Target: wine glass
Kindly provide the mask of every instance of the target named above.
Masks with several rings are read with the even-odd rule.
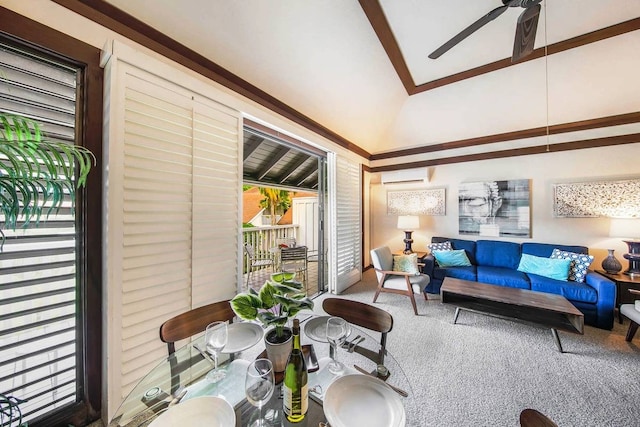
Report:
[[[252,427],[260,427],[268,425],[262,417],[262,406],[272,397],[275,386],[274,375],[272,362],[268,359],[261,358],[252,362],[248,367],[245,379],[245,391],[247,399],[252,405],[258,407],[258,419],[250,425]]]
[[[222,369],[218,369],[218,356],[227,343],[228,336],[227,327],[227,323],[224,321],[216,321],[207,326],[205,332],[206,350],[214,356],[214,369],[209,372],[206,376],[207,380],[212,383],[216,383],[223,379],[226,375],[226,372]]]
[[[327,322],[327,329],[326,336],[332,348],[332,360],[328,366],[330,372],[336,375],[340,375],[344,372],[345,368],[343,364],[337,360],[337,349],[345,340],[351,332],[350,327],[347,321],[339,317],[330,317]]]

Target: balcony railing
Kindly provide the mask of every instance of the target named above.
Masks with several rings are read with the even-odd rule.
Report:
[[[254,249],[256,258],[270,258],[276,261],[277,251],[269,250],[277,247],[277,239],[296,238],[297,234],[298,225],[283,225],[281,226],[265,226],[259,227],[243,228],[243,244],[251,244]],[[250,261],[243,249],[243,275],[249,271]]]

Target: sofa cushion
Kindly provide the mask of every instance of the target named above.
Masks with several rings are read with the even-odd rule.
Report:
[[[468,266],[472,265],[471,264],[464,250],[460,249],[461,250],[450,250],[434,251],[433,254],[440,267]]]
[[[477,267],[472,265],[471,266],[459,267],[438,268],[436,271],[441,271],[445,274],[443,276],[472,281],[477,281],[477,275],[476,271]]]
[[[514,269],[510,269],[498,267],[483,266],[479,265],[477,268],[477,281],[481,283],[485,283],[508,287],[526,289],[530,289],[530,284],[527,275]]]
[[[526,242],[521,244],[521,250],[523,254],[528,254],[541,257],[550,257],[554,249],[558,248],[564,251],[586,254],[588,254],[588,248],[584,246],[551,244]]]
[[[520,244],[512,242],[497,241],[491,240],[477,240],[476,255],[477,265],[496,267],[500,267],[508,269],[516,270],[519,264],[521,252],[520,249]]]
[[[526,273],[530,273],[558,280],[567,281],[571,264],[571,259],[555,259],[543,257],[539,257],[527,254],[522,254],[519,265],[517,270]]]
[[[439,243],[447,241],[450,241],[451,245],[454,250],[464,249],[469,260],[472,265],[478,265],[475,257],[476,247],[476,243],[475,241],[460,239],[453,239],[442,237],[436,237],[432,237],[432,242]]]
[[[598,297],[596,290],[592,287],[586,284],[572,281],[564,281],[556,280],[534,274],[528,274],[531,285],[531,290],[562,295],[569,300],[588,303],[597,303]]]
[[[580,282],[584,282],[590,265],[593,261],[594,257],[590,255],[566,251],[555,248],[549,258],[556,259],[569,259],[571,262],[571,267],[569,273],[569,280]]]
[[[413,254],[401,255],[393,255],[393,271],[396,271],[410,273],[416,275],[421,274],[418,268],[417,253],[411,253]]]

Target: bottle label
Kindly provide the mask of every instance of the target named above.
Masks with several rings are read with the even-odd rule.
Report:
[[[286,415],[303,415],[307,413],[308,407],[308,386],[306,383],[300,390],[300,398],[299,402],[294,396],[293,390],[285,385],[283,385],[283,405],[284,411]],[[301,409],[297,409],[298,406]]]

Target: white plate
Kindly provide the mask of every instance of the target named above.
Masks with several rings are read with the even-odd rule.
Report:
[[[315,341],[322,342],[328,342],[326,336],[326,325],[328,320],[331,316],[322,316],[318,317],[315,317],[305,322],[304,331],[305,335]]]
[[[148,427],[176,427],[195,426],[222,427],[235,426],[236,420],[235,412],[232,406],[222,398],[211,396],[193,398],[183,402],[168,409],[152,422]]]
[[[404,427],[406,423],[405,411],[399,395],[380,380],[369,376],[357,374],[343,376],[338,378],[330,384],[325,394],[323,408],[328,422],[333,427]]]
[[[258,343],[264,337],[264,330],[260,325],[253,323],[244,322],[240,323],[230,323],[228,326],[228,339],[227,343],[221,353],[236,353],[247,349]]]

